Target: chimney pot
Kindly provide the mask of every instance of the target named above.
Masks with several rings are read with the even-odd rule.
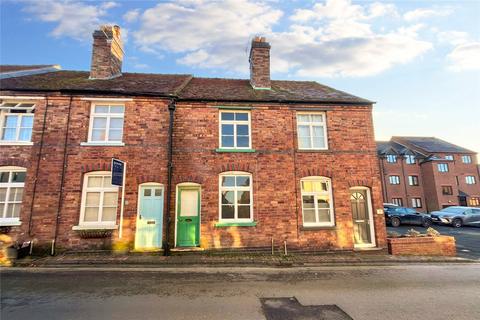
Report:
[[[271,89],[270,68],[270,44],[266,41],[265,37],[256,36],[252,40],[249,58],[250,68],[250,82],[251,86],[255,89]]]
[[[124,52],[123,51],[123,44],[121,40],[121,28],[117,25],[112,26],[110,25],[104,25],[93,32],[93,40],[92,55],[90,75],[90,79],[110,79],[121,75],[122,64]]]

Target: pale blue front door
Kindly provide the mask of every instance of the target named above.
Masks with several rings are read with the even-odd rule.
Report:
[[[139,192],[139,211],[137,215],[137,219],[135,241],[135,249],[140,250],[159,249],[162,245],[163,210],[163,187],[160,185],[141,185]]]

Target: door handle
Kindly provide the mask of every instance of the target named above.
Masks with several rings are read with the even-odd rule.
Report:
[[[143,219],[142,218],[142,215],[139,215],[139,220]]]

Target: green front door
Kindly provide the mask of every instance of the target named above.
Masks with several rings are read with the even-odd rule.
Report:
[[[184,187],[180,188],[177,200],[177,241],[176,246],[183,247],[190,247],[199,245],[200,228],[199,224],[200,216],[200,189],[196,187]]]

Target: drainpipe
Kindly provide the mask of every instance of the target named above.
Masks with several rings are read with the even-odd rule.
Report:
[[[384,202],[389,202],[388,198],[388,194],[386,182],[386,177],[384,165],[384,159],[382,154],[379,158],[380,168],[381,180],[383,191],[383,198]]]
[[[59,195],[55,226],[54,239],[52,251],[52,255],[56,254],[55,253],[56,246],[58,234],[58,226],[60,218],[60,214],[63,200],[63,194],[64,180],[66,171],[67,163],[67,152],[68,146],[69,130],[71,115],[72,100],[72,96],[70,96],[68,111],[67,117],[66,132],[64,141],[63,160],[61,179],[61,183],[59,191]]]
[[[402,156],[401,163],[401,167],[404,184],[404,190],[406,199],[406,203],[405,206],[408,207],[409,207],[409,198],[408,194],[407,185],[409,183],[408,179],[408,175],[406,175],[404,164],[404,156]]]
[[[37,160],[35,173],[34,184],[32,194],[32,199],[31,203],[29,220],[28,225],[28,233],[29,237],[32,237],[33,219],[33,211],[37,185],[39,171],[41,158],[43,149],[44,142],[44,138],[46,127],[46,120],[48,109],[49,102],[48,101],[48,97],[49,96],[45,95],[45,109],[43,117],[43,121],[42,130],[39,149]]]
[[[167,184],[166,193],[167,191],[166,199],[167,203],[166,208],[167,215],[166,228],[164,247],[164,256],[168,256],[170,249],[169,239],[170,235],[171,217],[170,210],[171,212],[171,200],[172,184],[173,164],[172,160],[173,156],[173,135],[174,117],[174,113],[176,106],[176,100],[172,99],[168,105],[169,115],[168,145],[168,149],[167,180]]]

